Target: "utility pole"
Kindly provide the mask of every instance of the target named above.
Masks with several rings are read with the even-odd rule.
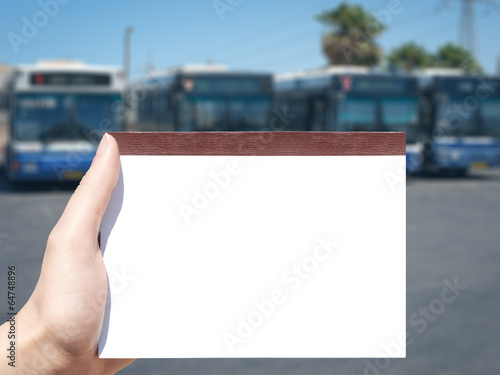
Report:
[[[474,0],[462,0],[463,4],[461,25],[460,32],[460,40],[462,45],[465,49],[469,50],[472,55],[475,56],[477,51],[476,50],[475,20],[474,11]]]
[[[461,46],[470,52],[474,56],[476,56],[478,47],[477,44],[475,22],[475,10],[474,8],[476,4],[482,4],[487,7],[486,12],[493,10],[500,10],[498,3],[494,0],[441,0],[441,5],[447,7],[448,7],[451,1],[460,1],[462,4],[462,8],[461,21],[459,31],[459,39]]]
[[[125,82],[128,83],[130,78],[130,48],[131,34],[133,33],[134,29],[132,26],[128,26],[125,30],[124,37],[124,48],[123,67]]]

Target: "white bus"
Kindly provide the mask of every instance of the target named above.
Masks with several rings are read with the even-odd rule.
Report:
[[[135,128],[139,131],[253,131],[266,130],[269,125],[273,92],[272,85],[272,75],[268,73],[263,73],[239,71],[230,71],[226,66],[207,64],[209,65],[186,65],[154,73],[130,86],[130,93],[135,99],[129,104],[132,113],[131,122],[136,123]]]
[[[8,139],[6,147],[6,169],[8,178],[12,181],[59,180],[80,180],[90,165],[103,132],[110,131],[121,131],[123,127],[123,113],[122,98],[124,87],[123,73],[119,68],[87,65],[81,62],[61,60],[63,61],[42,61],[32,65],[19,66],[14,69],[7,83],[8,129]]]
[[[284,126],[284,130],[315,131],[365,131],[406,132],[406,168],[409,174],[419,172],[422,167],[423,134],[419,129],[419,101],[418,82],[415,77],[407,75],[392,75],[372,72],[370,68],[361,66],[334,66],[327,69],[297,72],[275,77],[275,104],[280,109],[288,111],[290,118]]]

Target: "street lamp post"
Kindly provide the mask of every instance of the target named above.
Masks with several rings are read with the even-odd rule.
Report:
[[[132,26],[128,26],[125,30],[124,37],[124,53],[123,66],[125,81],[128,82],[130,77],[130,46],[131,34],[133,33],[134,29]]]

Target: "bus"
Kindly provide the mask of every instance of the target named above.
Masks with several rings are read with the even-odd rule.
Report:
[[[17,66],[11,74],[7,84],[9,114],[8,123],[8,138],[6,148],[6,170],[8,179],[13,182],[79,180],[89,168],[103,131],[119,131],[123,129],[122,99],[124,87],[124,77],[120,68],[87,65],[83,62],[60,60],[62,61],[43,61],[30,65]]]
[[[243,72],[230,71],[224,66],[209,64],[207,65],[186,65],[151,74],[146,78],[132,84],[127,94],[127,105],[130,109],[132,115],[133,129],[139,131],[256,131],[264,130],[268,127],[271,110],[272,92],[272,75],[263,73]]]
[[[457,71],[439,69],[422,72],[419,77],[423,101],[421,118],[423,128],[427,138],[424,159],[425,168],[431,171],[445,171],[464,175],[471,169],[482,169],[500,165],[500,78],[467,76]]]
[[[419,101],[418,82],[415,77],[407,75],[390,75],[373,73],[370,68],[351,66],[345,67],[339,66],[317,71],[305,71],[277,76],[275,82],[275,106],[282,112],[287,112],[286,121],[281,122],[283,130],[318,131],[369,131],[406,132],[407,152],[407,172],[414,173],[421,170],[423,144],[422,135],[419,131]]]

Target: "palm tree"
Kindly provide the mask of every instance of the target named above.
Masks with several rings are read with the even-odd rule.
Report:
[[[325,35],[322,40],[323,50],[331,65],[378,65],[381,59],[382,52],[373,39],[385,30],[385,26],[380,23],[376,18],[366,11],[360,6],[354,6],[343,2],[338,8],[325,12],[317,16],[317,20],[333,28],[333,31]]]
[[[425,48],[413,42],[408,42],[392,50],[387,57],[387,60],[391,68],[398,68],[407,71],[411,71],[417,68],[423,68],[434,65],[434,57],[425,50]]]
[[[452,43],[448,43],[440,47],[436,55],[436,60],[438,65],[445,67],[459,68],[463,69],[466,73],[482,73],[482,68],[475,58],[472,55],[469,51],[463,48]]]

